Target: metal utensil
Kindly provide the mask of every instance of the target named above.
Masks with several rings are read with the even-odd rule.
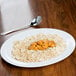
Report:
[[[3,36],[14,32],[22,30],[28,28],[32,26],[38,26],[36,25],[40,24],[41,20],[42,22],[42,17],[41,16],[37,16],[37,17],[33,19],[31,23],[27,26],[24,27],[20,26],[22,27],[18,27],[6,32],[0,33],[0,36]]]

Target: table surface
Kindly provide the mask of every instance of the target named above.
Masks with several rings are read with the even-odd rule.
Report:
[[[32,16],[31,18],[33,18],[39,15],[42,16],[42,20],[43,19],[40,25],[35,28],[54,28],[63,30],[69,33],[76,39],[76,0],[28,0],[29,2],[29,4],[31,12],[30,12]],[[13,66],[7,63],[3,60],[2,60],[0,56],[0,76],[76,76],[76,48],[73,53],[69,57],[62,61],[55,64],[44,67],[38,68],[22,68]],[[9,35],[1,37],[0,38],[0,47],[4,41],[12,35],[16,33],[14,33]],[[5,31],[2,29],[3,27],[1,24],[1,17],[0,19],[0,32]]]

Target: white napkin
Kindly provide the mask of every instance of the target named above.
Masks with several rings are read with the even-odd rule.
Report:
[[[32,20],[32,14],[28,0],[1,0],[0,3],[1,10],[0,8],[0,10],[2,18],[2,25],[3,23],[2,27],[3,25],[3,30],[6,31],[8,31],[17,27],[24,26],[28,26],[29,24]]]

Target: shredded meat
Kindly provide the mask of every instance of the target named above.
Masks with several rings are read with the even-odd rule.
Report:
[[[30,50],[44,50],[50,47],[55,47],[56,45],[57,44],[53,41],[47,40],[40,40],[36,42],[34,42],[27,48]]]

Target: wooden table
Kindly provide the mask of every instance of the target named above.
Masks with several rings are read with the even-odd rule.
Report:
[[[29,1],[29,5],[31,9],[32,16],[33,18],[37,16],[37,15],[41,15],[43,19],[42,22],[37,28],[54,28],[63,30],[71,34],[76,40],[76,0],[27,0]],[[13,66],[7,63],[1,59],[1,56],[0,59],[0,76],[76,76],[76,49],[75,49],[71,56],[70,56],[64,60],[55,64],[44,67],[38,68],[32,68],[34,69],[28,68],[22,68]],[[7,37],[5,36],[3,37],[1,37],[0,40],[0,46]],[[8,37],[11,36],[10,34]],[[1,19],[0,21],[1,23]],[[1,26],[0,28],[1,30]]]

